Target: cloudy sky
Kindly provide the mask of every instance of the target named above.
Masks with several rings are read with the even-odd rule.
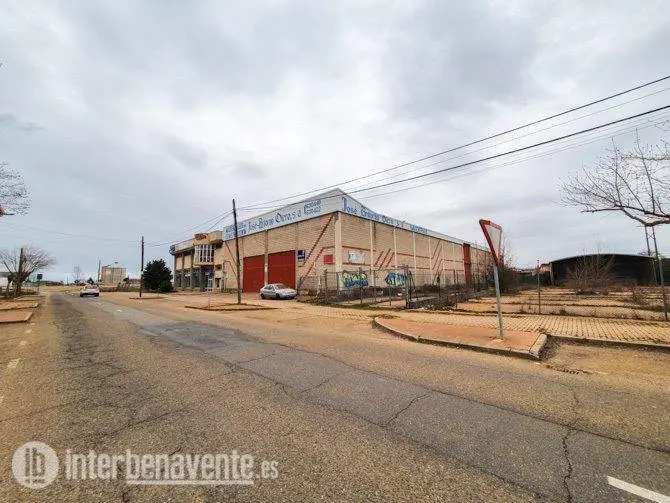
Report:
[[[670,21],[665,0],[564,2],[510,1],[244,1],[48,1],[2,0],[0,16],[0,159],[23,175],[33,201],[28,215],[0,218],[0,249],[34,243],[51,252],[59,262],[46,277],[63,280],[77,264],[89,275],[95,275],[98,261],[123,263],[132,272],[139,270],[139,236],[151,244],[182,240],[213,223],[229,209],[233,196],[242,208],[349,180],[496,133],[670,74]],[[591,165],[613,140],[624,149],[632,144],[635,125],[644,141],[670,140],[667,112],[527,153],[414,182],[357,193],[356,197],[374,210],[474,242],[484,243],[476,220],[487,216],[503,225],[520,266],[595,249],[634,254],[645,248],[643,230],[619,215],[586,215],[560,205],[559,182],[584,165]],[[670,104],[670,79],[618,99],[475,146],[346,185],[344,190],[371,186],[498,153]],[[147,247],[147,259],[169,256],[167,244]],[[657,233],[663,253],[670,253],[670,229]],[[243,210],[242,218],[262,211]]]

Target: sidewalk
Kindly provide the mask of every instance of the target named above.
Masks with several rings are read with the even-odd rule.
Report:
[[[670,347],[670,323],[658,321],[644,321],[573,316],[547,315],[503,315],[505,330],[532,332],[540,332],[554,337],[601,342],[611,342],[615,343],[663,347]],[[493,329],[497,327],[497,319],[495,315],[486,315],[452,314],[407,312],[398,314],[403,318],[414,321],[432,322],[453,325],[461,325],[473,327],[485,327]]]
[[[442,323],[421,322],[398,318],[374,317],[374,324],[383,329],[406,338],[439,344],[465,347],[477,350],[500,353],[529,358],[539,359],[539,355],[546,341],[546,335],[536,332],[528,332],[505,330],[504,339],[499,339],[499,330],[484,327],[453,325]]]
[[[13,311],[8,310],[4,311],[0,311],[0,324],[11,323],[16,323],[25,322],[29,321],[32,316],[33,311]]]

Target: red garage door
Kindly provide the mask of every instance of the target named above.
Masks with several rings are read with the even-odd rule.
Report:
[[[244,257],[243,262],[243,292],[253,292],[258,293],[264,283],[264,255],[257,255],[259,256]]]
[[[465,278],[467,286],[472,284],[472,278],[471,255],[471,249],[470,244],[464,243],[463,246],[463,257],[465,273]]]
[[[295,288],[296,264],[296,259],[295,250],[281,252],[268,255],[268,283],[283,283],[292,288]]]

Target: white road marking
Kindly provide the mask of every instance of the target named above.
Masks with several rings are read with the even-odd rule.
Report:
[[[670,497],[624,481],[618,479],[607,475],[607,480],[610,485],[627,492],[657,503],[670,503]]]
[[[13,359],[9,361],[7,365],[7,369],[15,369],[18,364],[20,360],[20,359],[16,358],[18,359]]]
[[[27,343],[27,341],[26,340],[22,340],[19,342],[19,346],[22,347],[26,345]]]

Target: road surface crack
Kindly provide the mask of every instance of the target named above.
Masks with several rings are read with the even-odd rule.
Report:
[[[579,419],[579,414],[578,410],[580,406],[579,398],[577,392],[574,388],[570,388],[572,396],[572,411],[573,417],[569,424],[567,425],[565,434],[562,439],[562,447],[566,465],[566,473],[563,478],[563,484],[568,503],[572,503],[573,497],[570,487],[570,482],[573,472],[573,468],[570,456],[568,444],[569,438],[577,431],[575,428]]]
[[[567,466],[566,473],[563,478],[563,484],[566,494],[568,503],[572,503],[573,499],[569,483],[571,477],[573,473],[573,468],[572,463],[570,459],[568,444],[568,440],[575,430],[567,428],[566,432],[562,439],[562,444],[563,452]]]
[[[420,400],[429,396],[431,393],[425,393],[415,397],[407,403],[407,405],[400,409],[387,420],[383,425],[383,426],[387,427],[394,421],[403,413],[409,409],[413,405]]]

